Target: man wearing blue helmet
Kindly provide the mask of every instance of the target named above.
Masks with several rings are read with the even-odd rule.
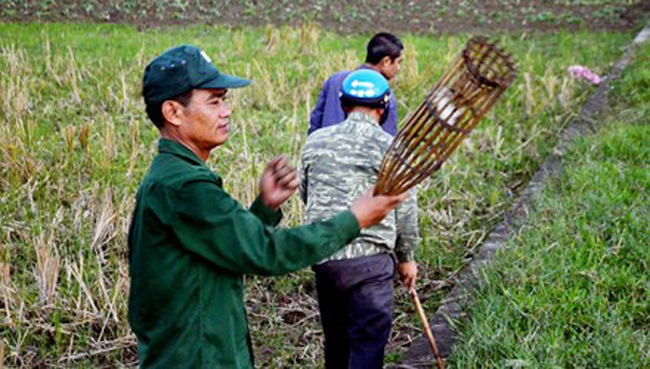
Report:
[[[400,65],[403,59],[403,45],[400,39],[393,34],[381,32],[373,36],[368,44],[365,64],[359,66],[356,70],[373,70],[379,72],[389,81],[393,79],[400,70]],[[340,123],[346,118],[339,99],[339,94],[343,82],[352,71],[340,71],[333,75],[324,83],[316,104],[310,116],[310,126],[308,130],[308,135],[321,128]],[[397,134],[397,104],[395,96],[391,94],[383,116],[380,121],[382,129],[393,136]]]
[[[325,368],[382,368],[384,349],[389,337],[392,321],[393,287],[392,280],[396,267],[404,283],[410,288],[415,284],[417,268],[413,255],[415,246],[419,242],[416,195],[413,189],[406,200],[377,225],[364,230],[346,246],[314,267],[321,318],[325,335]],[[360,70],[352,73],[343,81],[339,99],[347,118],[339,124],[323,128],[310,135],[303,150],[300,171],[301,181],[300,188],[301,198],[306,203],[307,223],[318,222],[348,207],[353,200],[375,184],[382,160],[394,137],[381,129],[380,122],[390,98],[391,92],[387,81],[381,74],[370,70]],[[393,256],[398,260],[396,266]]]

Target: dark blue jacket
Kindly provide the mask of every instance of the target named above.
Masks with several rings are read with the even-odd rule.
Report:
[[[334,74],[325,82],[316,104],[310,116],[310,126],[308,132],[310,134],[318,129],[340,123],[345,120],[345,115],[341,107],[340,100],[340,93],[344,79],[353,71],[342,71]],[[391,93],[388,107],[387,118],[383,124],[382,129],[393,136],[397,134],[397,104],[395,94]],[[356,70],[363,69],[371,69],[363,64]]]

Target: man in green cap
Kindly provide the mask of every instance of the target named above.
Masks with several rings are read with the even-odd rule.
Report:
[[[245,209],[223,189],[221,177],[206,166],[210,151],[228,140],[230,109],[225,100],[229,89],[250,85],[250,81],[220,73],[205,52],[194,46],[184,45],[167,50],[148,65],[143,77],[143,95],[149,117],[160,131],[159,150],[137,193],[135,209],[128,237],[130,254],[131,290],[129,300],[129,322],[137,337],[141,367],[166,367],[252,368],[252,354],[243,300],[243,274],[279,275],[300,269],[326,258],[346,245],[359,234],[360,230],[378,223],[405,198],[406,194],[393,197],[363,195],[348,209],[329,219],[290,229],[275,228],[282,216],[280,207],[294,192],[298,185],[296,171],[280,156],[267,165],[259,181],[260,193],[249,209]]]

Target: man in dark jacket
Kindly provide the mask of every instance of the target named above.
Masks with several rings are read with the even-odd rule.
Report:
[[[403,44],[399,38],[389,33],[378,33],[372,37],[367,46],[366,62],[356,69],[370,69],[379,72],[389,81],[393,79],[400,70],[400,64],[403,59]],[[308,135],[319,129],[345,121],[345,116],[340,103],[340,93],[343,82],[352,71],[340,71],[331,76],[324,84],[315,107],[311,114]],[[397,134],[397,104],[395,95],[391,94],[389,102],[380,121],[382,129],[393,136]]]
[[[142,83],[147,114],[160,131],[159,151],[139,189],[128,239],[130,254],[131,289],[129,300],[129,322],[137,337],[141,366],[165,368],[252,368],[252,355],[243,299],[243,274],[277,275],[303,268],[331,255],[357,236],[361,229],[378,223],[406,197],[363,196],[349,208],[326,220],[291,229],[275,228],[282,216],[280,207],[294,192],[298,185],[297,173],[281,156],[270,162],[262,174],[260,181],[260,196],[246,210],[223,189],[221,177],[205,165],[211,150],[228,140],[230,109],[225,101],[228,89],[246,86],[250,81],[220,73],[205,52],[194,46],[184,45],[166,51],[147,65]]]

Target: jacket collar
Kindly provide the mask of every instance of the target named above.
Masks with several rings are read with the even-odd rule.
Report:
[[[158,143],[158,147],[159,153],[166,153],[174,155],[182,158],[194,164],[201,165],[205,165],[205,163],[193,152],[185,146],[175,141],[168,139],[164,138],[160,138]]]
[[[347,121],[351,122],[355,124],[369,124],[373,126],[380,127],[378,123],[370,116],[364,113],[358,112],[353,112],[348,115],[347,120]]]
[[[361,64],[363,65],[358,66],[356,70],[374,70],[373,68],[365,64]]]

